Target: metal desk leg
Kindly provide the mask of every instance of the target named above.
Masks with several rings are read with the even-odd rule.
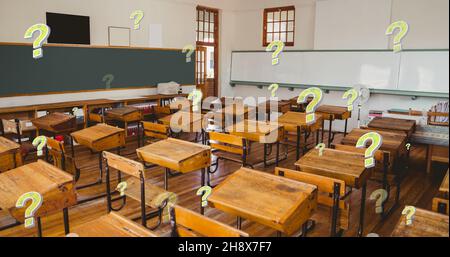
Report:
[[[321,143],[325,142],[324,141],[324,133],[325,121],[323,118],[322,122],[321,135]]]
[[[329,122],[329,126],[328,137],[328,148],[332,147],[331,146],[332,133],[332,129],[333,119],[331,118]]]
[[[360,218],[358,232],[358,237],[362,237],[363,236],[364,222],[365,209],[366,195],[367,184],[365,182],[361,189],[361,201],[360,214]]]
[[[39,217],[36,218],[37,222],[37,227],[38,237],[42,237],[42,229],[41,218]]]
[[[164,189],[167,190],[168,190],[168,185],[169,169],[167,168],[165,168],[164,179]]]
[[[303,151],[303,155],[307,153],[307,148],[308,132],[306,128],[304,131],[304,144]]]
[[[264,167],[267,167],[267,144],[264,144]]]
[[[276,146],[276,167],[278,167],[279,161],[280,144],[280,143],[281,142],[277,141]]]
[[[345,121],[344,136],[344,138],[347,134],[348,120],[347,118]]]
[[[72,157],[75,157],[74,142],[74,140],[72,136],[68,135],[70,138],[71,151]]]
[[[241,217],[237,217],[237,227],[236,225],[237,229],[241,230],[242,226],[242,218]]]
[[[301,127],[299,126],[297,127],[297,131],[296,148],[296,160],[299,160],[300,156],[300,143],[301,131]]]
[[[64,223],[64,227],[65,233],[66,235],[70,233],[69,218],[68,209],[67,207],[63,209],[63,215]]]

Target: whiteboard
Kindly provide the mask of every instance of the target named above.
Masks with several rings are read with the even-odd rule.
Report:
[[[448,93],[448,50],[438,51],[414,51],[395,54],[391,51],[352,50],[354,51],[286,51],[279,55],[279,65],[271,66],[272,53],[257,51],[232,52],[231,81],[306,85],[328,87],[352,87],[357,84],[363,84],[372,89],[387,90],[419,91]],[[410,75],[419,71],[426,70],[432,79],[428,79],[426,83]]]
[[[402,54],[399,84],[398,90],[409,91],[431,92],[442,93],[449,93],[449,51],[436,51],[434,52],[403,52]]]

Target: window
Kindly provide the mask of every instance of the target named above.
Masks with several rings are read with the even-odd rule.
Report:
[[[287,7],[270,8],[264,10],[263,42],[263,46],[267,46],[273,41],[279,40],[285,43],[286,46],[294,46],[295,28],[295,6],[289,6]]]
[[[207,45],[213,45],[215,42],[217,33],[215,33],[217,29],[218,10],[213,9],[199,6],[197,9],[197,20],[196,39],[198,43],[203,43]]]

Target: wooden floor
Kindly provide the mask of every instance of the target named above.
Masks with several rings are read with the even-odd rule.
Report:
[[[381,236],[389,236],[398,220],[405,205],[411,205],[430,210],[432,199],[436,193],[448,167],[448,165],[434,164],[432,176],[425,173],[425,147],[413,147],[411,155],[409,175],[402,184],[401,199],[401,205],[386,220],[382,221],[379,216],[375,214],[375,202],[369,200],[371,192],[381,187],[377,182],[369,182],[367,194],[365,227],[364,234],[377,233]],[[179,198],[178,204],[198,212],[200,198],[195,194],[200,185],[200,171],[191,173],[172,177],[169,180],[169,191],[175,192]],[[94,219],[106,213],[106,204],[105,197],[97,200],[71,207],[69,213],[71,227]],[[76,161],[81,170],[81,178],[78,185],[96,181],[99,172],[98,163],[98,155],[92,154],[87,148],[79,146],[76,149]],[[316,222],[316,227],[307,235],[313,237],[325,237],[329,235],[330,209],[319,207],[313,217]],[[43,236],[64,236],[62,212],[51,216],[42,218]],[[360,193],[357,189],[350,194],[351,212],[350,228],[343,236],[355,236],[357,231],[360,201]],[[242,229],[252,236],[276,236],[276,232],[264,226],[248,221],[243,221]],[[238,164],[222,161],[218,171],[212,175],[212,185],[217,184],[240,167]],[[232,216],[211,208],[206,208],[205,215],[216,220],[235,226],[236,217]],[[28,236],[36,236],[36,229],[26,229],[21,225],[0,232],[0,236],[17,236],[21,237]],[[119,213],[131,218],[138,218],[140,214],[139,203],[127,198],[127,205]],[[105,184],[79,190],[79,200],[105,192]],[[154,168],[148,170],[150,183],[163,187],[163,168]],[[122,155],[132,159],[138,160],[135,151],[137,143],[133,138],[129,138],[126,149],[122,150]],[[295,153],[292,148],[286,160],[281,162],[280,166],[294,169]],[[0,211],[0,227],[10,224],[15,222],[6,211]],[[154,231],[159,234],[166,235],[170,230],[170,225],[165,224]],[[261,165],[254,168],[263,171],[272,173],[275,165],[265,168]],[[262,154],[262,147],[254,146],[251,154]],[[337,135],[334,142],[340,142],[342,135]],[[157,220],[150,220],[149,226]],[[33,158],[28,158],[27,162],[31,162]],[[113,181],[111,185],[115,186],[117,182]],[[115,180],[115,171],[112,176]]]

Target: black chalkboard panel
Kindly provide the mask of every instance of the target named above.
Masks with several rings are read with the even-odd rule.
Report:
[[[32,46],[28,44],[24,45],[0,44],[0,96],[75,91],[107,89],[106,83],[102,80],[106,74],[111,74],[115,77],[109,88],[130,88],[156,86],[157,83],[174,81],[180,84],[195,84],[195,62],[186,63],[186,56],[181,50],[161,49],[78,47],[57,45],[53,46],[49,45],[43,47],[43,58],[36,60],[32,58]]]

